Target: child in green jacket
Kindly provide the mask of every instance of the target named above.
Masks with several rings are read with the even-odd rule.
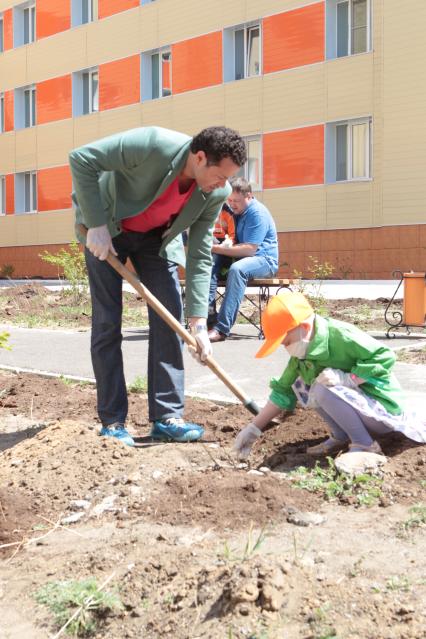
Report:
[[[404,409],[403,392],[392,371],[395,361],[394,353],[363,331],[350,324],[316,315],[309,303],[300,292],[283,292],[271,299],[262,316],[262,326],[266,340],[255,357],[263,357],[273,353],[282,343],[291,357],[280,379],[272,379],[270,385],[272,392],[265,406],[252,422],[240,431],[234,445],[235,452],[242,458],[247,458],[254,443],[261,435],[267,424],[283,410],[293,411],[298,400],[302,406],[315,409],[325,421],[330,431],[329,437],[323,442],[307,449],[307,453],[314,456],[334,454],[347,449],[351,452],[365,452],[383,454],[375,436],[397,431],[418,442],[426,442],[426,420]]]

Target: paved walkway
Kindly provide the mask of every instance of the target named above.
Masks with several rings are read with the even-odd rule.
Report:
[[[6,367],[93,379],[89,348],[90,332],[65,330],[29,329],[0,326],[0,330],[9,329],[12,351],[0,350],[0,367]],[[236,325],[233,336],[225,342],[214,345],[214,356],[217,361],[250,398],[261,404],[265,401],[269,393],[268,384],[270,378],[281,374],[287,360],[284,348],[279,350],[269,357],[257,360],[253,358],[261,343],[257,338],[255,329],[247,325]],[[188,394],[226,401],[236,401],[235,397],[209,369],[198,364],[185,350],[186,390]],[[123,346],[126,379],[129,384],[138,376],[145,375],[146,369],[148,338],[147,329],[128,329],[123,332],[124,337]],[[415,366],[401,363],[396,365],[396,372],[409,397],[417,402],[424,398],[426,391],[426,366]],[[388,339],[378,334],[382,342],[395,349],[409,345],[426,344],[426,340],[420,336],[407,337],[403,335],[394,339]]]

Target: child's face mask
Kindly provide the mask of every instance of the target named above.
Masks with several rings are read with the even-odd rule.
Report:
[[[299,359],[305,359],[310,340],[307,336],[307,333],[303,326],[299,326],[292,330],[292,342],[284,346],[290,355]]]

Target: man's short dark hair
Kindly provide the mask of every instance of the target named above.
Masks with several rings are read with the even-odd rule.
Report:
[[[235,177],[230,180],[230,183],[233,191],[241,194],[245,197],[252,193],[252,188],[250,183],[245,178],[239,177]]]
[[[245,144],[239,133],[232,129],[221,126],[212,126],[204,129],[194,137],[191,143],[190,150],[194,154],[201,150],[206,154],[208,165],[218,165],[224,158],[228,158],[235,164],[240,167],[244,165],[247,159],[247,156]]]

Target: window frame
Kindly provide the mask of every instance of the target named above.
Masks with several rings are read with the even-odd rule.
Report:
[[[5,103],[4,92],[0,92],[0,133],[4,133],[5,131]]]
[[[97,17],[97,5],[96,0],[71,0],[71,26],[76,27],[91,23],[95,21]],[[85,7],[84,6],[85,4],[87,7],[88,20],[83,20]]]
[[[372,116],[363,117],[343,120],[326,124],[325,164],[326,172],[326,184],[338,184],[350,182],[372,181],[372,159],[373,143]],[[364,153],[364,159],[367,175],[354,177],[353,172],[354,165],[353,158],[354,138],[353,133],[354,127],[361,124],[367,124],[367,141]],[[346,177],[338,179],[337,175],[338,171],[337,160],[337,127],[346,126]]]
[[[367,17],[366,32],[366,50],[358,53],[352,53],[353,41],[353,28],[352,24],[353,8],[353,4],[354,0],[327,0],[326,9],[326,59],[334,59],[343,58],[356,55],[361,55],[372,52],[372,0],[366,0],[366,13]],[[338,5],[348,4],[348,25],[347,50],[347,54],[338,55],[338,23],[337,21]]]
[[[172,88],[172,73],[173,69],[172,62],[172,51],[171,46],[166,46],[144,52],[141,55],[141,91],[140,100],[143,102],[171,97],[173,93]],[[169,54],[170,70],[170,93],[162,95],[164,89],[163,84],[163,62],[162,58],[164,54]],[[153,57],[158,55],[158,91],[159,95],[154,97],[153,84],[154,76]]]
[[[4,18],[3,13],[0,13],[0,53],[4,52]]]
[[[263,67],[262,50],[262,24],[261,20],[256,20],[223,29],[223,74],[224,82],[238,81],[261,76]],[[250,34],[257,28],[259,32],[258,41],[259,39],[258,48],[259,68],[258,73],[252,74],[249,73],[250,61]],[[237,77],[237,49],[236,34],[242,30],[244,34],[243,43],[244,58],[243,63],[244,73],[243,77]]]
[[[16,47],[28,45],[36,42],[37,35],[36,30],[36,22],[37,18],[36,9],[36,2],[33,0],[13,7],[13,46]],[[26,40],[26,14],[28,11],[28,40]]]
[[[20,215],[37,213],[38,200],[37,193],[37,170],[21,172],[15,174],[15,214]],[[27,177],[29,177],[29,201],[28,203],[29,207],[27,211]]]
[[[259,192],[263,190],[263,139],[261,134],[253,134],[255,135],[243,136],[243,140],[245,144],[247,153],[247,160],[236,176],[238,177],[242,177],[247,180],[251,184],[253,192]],[[249,146],[250,142],[259,142],[259,155],[258,159],[259,165],[259,183],[253,183],[250,179],[249,169],[250,169],[249,163],[250,159],[249,150]]]
[[[0,175],[0,216],[6,215],[6,179],[4,175]]]
[[[16,88],[14,91],[14,130],[20,130],[33,127],[37,125],[36,102],[36,84]],[[30,94],[29,99],[27,99],[27,94]]]
[[[83,111],[83,115],[86,115],[99,112],[99,74],[98,67],[94,68],[88,69],[82,72],[83,92],[83,102],[82,107]],[[85,93],[84,86],[86,76],[87,78],[87,106],[85,100]],[[94,93],[94,86],[93,88],[95,74],[96,76],[96,93]]]

